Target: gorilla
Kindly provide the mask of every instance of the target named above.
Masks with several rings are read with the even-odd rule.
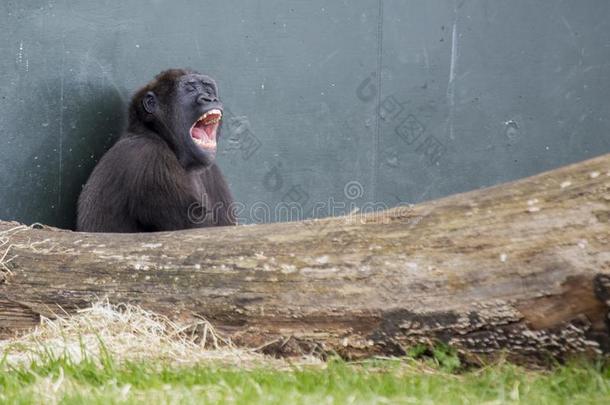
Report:
[[[214,158],[220,134],[223,106],[219,98],[217,85],[213,79],[192,70],[170,69],[160,73],[150,82],[135,93],[129,105],[127,130],[97,164],[82,191],[78,203],[77,230],[87,232],[118,232],[125,233],[167,231],[212,226],[236,225],[230,190]]]

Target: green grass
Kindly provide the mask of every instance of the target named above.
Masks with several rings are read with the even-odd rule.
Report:
[[[163,363],[131,362],[116,363],[108,356],[104,356],[101,362],[90,360],[74,363],[65,358],[51,358],[26,366],[14,366],[0,363],[0,404],[56,403],[69,404],[157,403],[318,404],[343,404],[347,403],[384,404],[436,403],[441,404],[520,403],[540,405],[545,404],[610,404],[610,368],[600,365],[577,363],[556,367],[550,371],[530,371],[505,363],[469,371],[455,372],[455,361],[438,360],[438,355],[431,360],[381,360],[352,364],[337,360],[330,361],[326,366],[295,367],[284,370],[273,370],[268,368],[240,369],[234,367],[209,365],[187,366],[171,366]]]

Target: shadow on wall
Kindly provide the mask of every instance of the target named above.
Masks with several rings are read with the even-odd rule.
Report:
[[[28,224],[38,222],[62,228],[74,229],[76,222],[76,205],[81,189],[97,162],[118,138],[126,123],[126,93],[113,86],[88,82],[66,82],[62,85],[59,79],[52,82],[30,84],[21,106],[10,106],[7,121],[12,127],[12,134],[2,134],[4,148],[0,153],[2,163],[0,173],[0,218],[4,220],[14,220]],[[43,88],[52,99],[47,100],[42,112],[32,117],[32,105],[41,104],[36,88]]]

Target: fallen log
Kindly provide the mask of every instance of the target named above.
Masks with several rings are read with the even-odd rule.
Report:
[[[503,353],[520,362],[549,356],[561,359],[574,354],[601,355],[610,353],[610,154],[511,183],[452,196],[411,207],[400,207],[379,213],[297,222],[149,234],[88,234],[43,227],[27,227],[14,222],[0,222],[0,336],[5,337],[36,325],[41,318],[75,311],[105,297],[112,303],[129,302],[175,319],[205,318],[235,343],[282,355],[335,352],[348,358],[401,354],[413,344],[442,341],[470,356]]]

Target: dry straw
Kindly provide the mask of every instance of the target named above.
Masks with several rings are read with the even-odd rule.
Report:
[[[271,366],[275,368],[282,368],[293,364],[258,353],[254,350],[236,347],[218,333],[210,323],[203,319],[189,325],[180,325],[163,316],[144,310],[136,306],[123,304],[113,305],[105,301],[100,301],[89,308],[78,311],[75,315],[58,317],[54,319],[43,318],[40,325],[32,332],[22,336],[0,342],[0,357],[5,357],[8,364],[23,364],[48,358],[65,356],[75,363],[88,358],[99,362],[103,356],[109,355],[116,361],[161,361],[173,364],[190,364],[208,362],[241,367]],[[313,358],[299,359],[298,364],[316,364],[321,362]]]

